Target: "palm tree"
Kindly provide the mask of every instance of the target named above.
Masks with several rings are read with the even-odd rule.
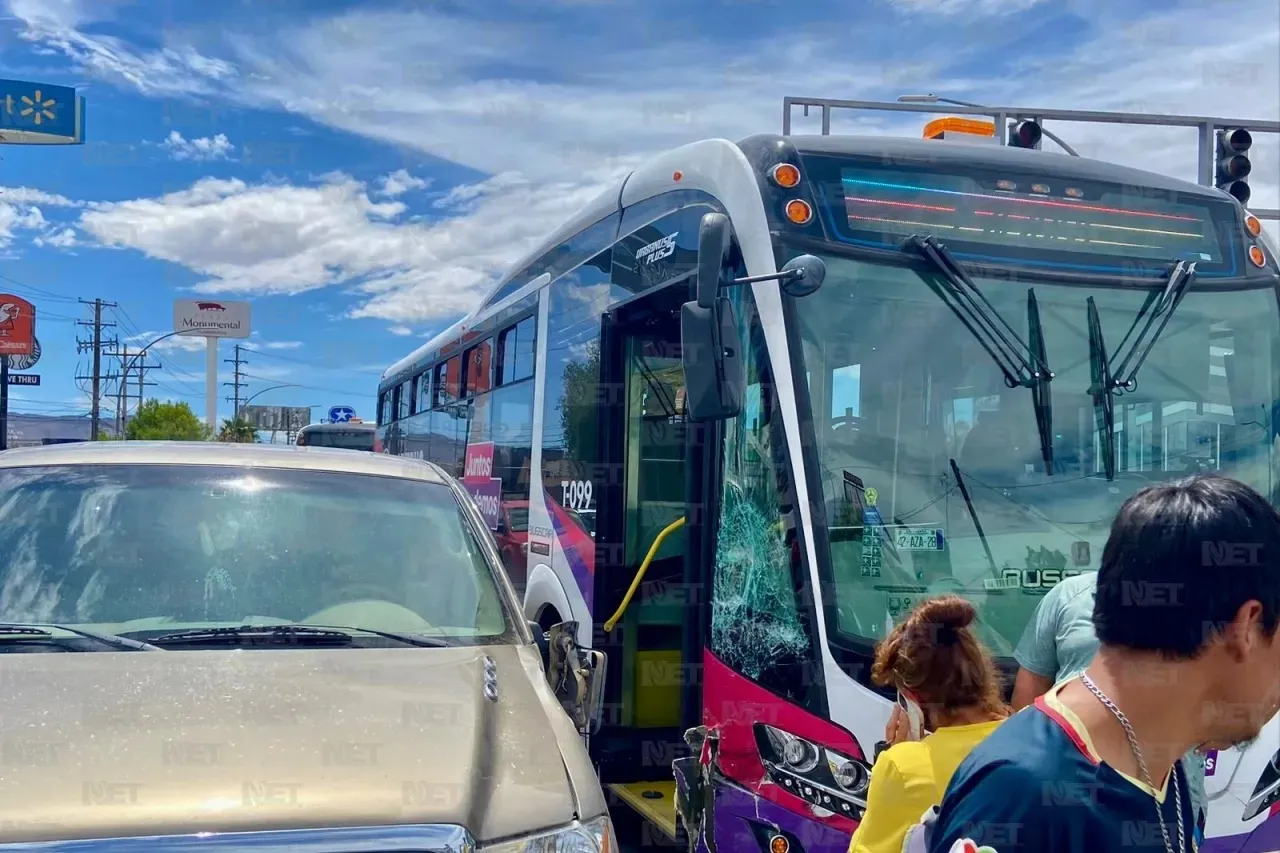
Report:
[[[232,443],[254,443],[258,440],[256,427],[245,419],[237,417],[225,419],[222,424],[218,437],[218,441]]]

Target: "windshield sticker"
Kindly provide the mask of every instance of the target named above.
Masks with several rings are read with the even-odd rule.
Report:
[[[863,536],[861,553],[860,576],[867,578],[878,578],[882,576],[883,560],[882,536],[883,520],[875,505],[879,495],[875,488],[866,488],[864,493],[866,505],[863,511]]]

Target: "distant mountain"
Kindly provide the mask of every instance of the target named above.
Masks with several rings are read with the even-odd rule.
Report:
[[[58,416],[14,413],[10,412],[8,416],[8,447],[12,448],[70,441],[89,441],[91,424],[88,416]],[[114,419],[104,419],[100,420],[100,429],[114,435]]]

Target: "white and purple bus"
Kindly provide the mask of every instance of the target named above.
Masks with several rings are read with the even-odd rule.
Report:
[[[978,605],[981,636],[1005,666],[1044,593],[1064,577],[1096,570],[1113,514],[1142,485],[1211,469],[1246,481],[1280,504],[1280,268],[1258,220],[1225,192],[1105,162],[1001,145],[954,145],[938,139],[761,135],[696,142],[651,159],[562,226],[497,285],[476,311],[383,374],[378,433],[386,452],[420,455],[451,468],[473,491],[500,537],[504,504],[528,508],[524,553],[525,613],[545,629],[567,622],[580,644],[605,653],[602,708],[585,732],[603,784],[662,835],[736,853],[844,853],[863,810],[870,766],[893,699],[868,683],[874,644],[924,596],[957,592]],[[1212,756],[1207,851],[1274,851],[1280,828],[1280,723],[1273,719],[1255,746]]]

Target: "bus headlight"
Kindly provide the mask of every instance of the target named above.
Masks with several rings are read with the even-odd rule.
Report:
[[[761,759],[771,782],[825,811],[860,821],[865,809],[871,769],[866,762],[827,748],[773,726],[756,724],[756,739]]]
[[[611,821],[607,815],[591,821],[574,823],[562,828],[480,848],[480,853],[618,853]]]

